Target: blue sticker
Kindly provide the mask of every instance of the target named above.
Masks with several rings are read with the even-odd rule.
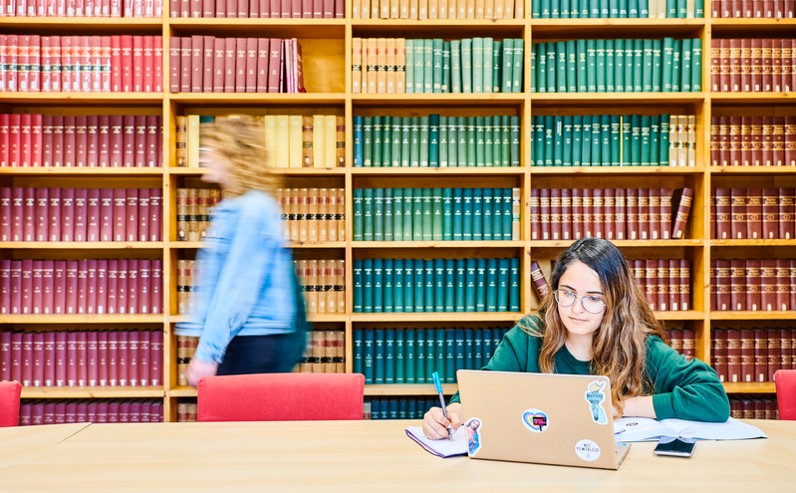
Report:
[[[599,381],[594,381],[587,385],[587,390],[585,394],[585,399],[590,405],[591,414],[594,422],[600,424],[607,424],[608,422],[607,415],[602,404],[606,399],[606,395],[604,391],[606,383]]]
[[[538,409],[531,408],[525,411],[522,416],[522,421],[524,426],[533,432],[540,433],[545,431],[549,425],[549,420],[546,413]]]

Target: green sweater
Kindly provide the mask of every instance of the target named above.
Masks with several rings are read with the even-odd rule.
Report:
[[[702,361],[695,359],[689,361],[656,336],[652,336],[647,339],[646,376],[653,386],[653,404],[657,419],[675,418],[711,422],[722,422],[728,419],[730,410],[728,398],[721,383],[713,369]],[[538,360],[542,339],[530,336],[516,326],[506,333],[484,370],[527,372],[540,372]],[[555,373],[566,374],[591,374],[590,362],[577,360],[564,346],[555,356]],[[528,319],[538,327],[544,322],[535,315]],[[451,402],[460,402],[458,393],[452,397]]]

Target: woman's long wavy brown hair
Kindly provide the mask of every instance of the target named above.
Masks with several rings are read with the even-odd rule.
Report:
[[[275,174],[266,164],[266,153],[274,150],[265,148],[265,136],[263,127],[260,121],[254,118],[245,116],[237,117],[217,117],[213,123],[205,124],[202,129],[201,136],[202,146],[210,149],[227,162],[227,170],[235,179],[235,184],[224,189],[224,196],[236,196],[241,195],[251,190],[259,190],[273,195],[282,182],[281,176]]]
[[[644,395],[650,384],[645,381],[646,339],[651,335],[657,335],[666,341],[666,334],[662,324],[656,320],[644,294],[636,282],[623,254],[610,241],[597,238],[583,238],[575,242],[557,258],[551,277],[551,291],[543,301],[538,314],[545,321],[545,327],[541,330],[528,322],[520,321],[520,327],[531,335],[543,338],[538,362],[542,372],[554,372],[555,355],[564,346],[567,330],[560,317],[552,291],[558,289],[561,277],[571,263],[579,260],[598,274],[605,297],[606,307],[603,319],[593,338],[593,358],[591,362],[592,373],[609,376],[612,386],[612,402],[617,409],[622,409],[622,402],[629,397]]]

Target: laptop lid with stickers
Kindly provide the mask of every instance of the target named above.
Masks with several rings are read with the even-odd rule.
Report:
[[[467,370],[458,370],[457,376],[470,458],[501,460],[610,469],[618,469],[629,448],[629,444],[615,442],[609,380],[606,376],[552,374]]]

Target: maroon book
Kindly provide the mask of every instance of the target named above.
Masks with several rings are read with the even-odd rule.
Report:
[[[150,167],[160,167],[162,163],[162,117],[158,115],[147,115],[145,118],[146,131],[145,146],[145,166]]]
[[[129,265],[130,261],[123,258],[118,260],[117,282],[116,291],[116,313],[121,314],[127,314],[128,286]]]
[[[532,188],[530,192],[529,203],[529,220],[531,227],[531,240],[538,240],[542,239],[541,234],[540,214],[539,201],[540,189],[536,188]]]
[[[753,334],[753,363],[752,382],[766,382],[768,377],[767,373],[768,359],[768,348],[767,329],[755,328],[752,330]]]
[[[726,330],[714,329],[712,333],[712,366],[717,373],[719,379],[723,382],[727,381],[727,334]]]
[[[792,239],[796,238],[796,232],[795,228],[796,224],[796,208],[795,204],[796,200],[796,188],[792,187],[779,187],[779,194],[778,206],[779,214],[779,239]]]
[[[88,167],[88,149],[87,126],[87,118],[83,115],[75,116],[75,157],[74,166],[79,167]]]
[[[31,187],[25,187],[21,189],[22,191],[22,241],[31,242],[36,241],[36,189]]]
[[[12,333],[8,331],[0,332],[0,381],[8,381],[12,380],[11,373],[11,363],[12,359],[11,354],[11,345]]]
[[[127,385],[132,386],[140,386],[139,375],[141,369],[139,359],[139,336],[140,332],[135,330],[127,331],[128,340],[127,341]]]
[[[740,381],[746,383],[755,381],[754,378],[755,365],[754,340],[754,331],[751,329],[740,329]]]
[[[765,368],[766,381],[773,381],[773,373],[782,367],[782,359],[783,355],[782,348],[782,344],[783,340],[781,336],[781,332],[786,334],[790,331],[777,329],[765,329],[766,347],[766,370]]]
[[[539,215],[541,240],[551,240],[550,207],[551,202],[550,199],[550,189],[546,188],[539,189]]]
[[[113,189],[113,232],[112,241],[122,242],[126,240],[126,230],[127,226],[126,215],[127,191],[126,189]]]
[[[568,188],[562,188],[560,191],[561,210],[560,217],[561,239],[566,240],[572,240],[572,235],[571,228],[572,218],[571,213],[572,207],[571,190]],[[331,235],[336,234],[336,229],[331,223],[329,229]],[[334,200],[331,196],[329,199],[330,203]],[[333,195],[334,191],[330,189],[330,193]],[[329,206],[332,208],[335,206],[331,205]]]
[[[138,302],[139,292],[139,278],[138,259],[128,259],[128,268],[126,294],[127,298],[126,305],[128,314],[138,314],[139,300]]]
[[[53,273],[53,304],[52,313],[58,315],[66,313],[66,295],[67,291],[66,282],[66,261],[62,260],[53,261],[54,266]]]
[[[149,241],[161,241],[162,237],[162,223],[161,218],[162,214],[162,210],[161,206],[162,202],[162,190],[159,188],[149,188],[150,211],[149,232]]]
[[[38,187],[34,189],[35,210],[34,215],[35,232],[34,235],[35,241],[42,242],[49,240],[49,212],[48,208],[49,204],[49,189],[45,187]]]
[[[258,46],[258,38],[251,37],[244,39],[245,47],[245,58],[243,62],[244,78],[244,91],[250,93],[257,92],[257,68]],[[240,58],[238,58],[238,62],[241,62]]]
[[[203,62],[204,56],[204,35],[193,35],[189,38],[185,38],[190,41],[190,61],[189,84],[188,84],[190,92],[203,92],[204,68]]]
[[[125,235],[124,240],[130,242],[138,241],[139,216],[138,211],[138,189],[126,189],[125,192],[126,196],[125,217],[126,224],[125,227]]]
[[[0,259],[0,314],[11,314],[11,294],[12,290],[11,285],[11,259]],[[0,373],[0,380],[2,380],[2,373]],[[2,357],[0,357],[0,365],[2,362]]]
[[[202,73],[202,77],[201,82],[202,92],[213,92],[214,80],[215,36],[203,36],[203,48],[201,61]]]
[[[713,261],[714,266],[715,278],[716,306],[713,307],[713,310],[720,311],[729,311],[733,309],[731,302],[730,271],[730,261],[725,259],[718,259]]]
[[[31,266],[32,278],[31,282],[30,313],[35,314],[43,314],[43,261],[38,259],[34,259]]]
[[[626,225],[625,232],[625,238],[631,240],[639,239],[639,212],[638,189],[632,188],[627,188],[624,190],[625,202],[625,221]]]
[[[776,259],[775,288],[775,294],[776,298],[774,311],[786,311],[790,309],[796,308],[796,306],[792,306],[790,300],[790,291],[792,286],[790,272],[790,261],[787,259]]]
[[[181,92],[182,68],[181,69],[182,51],[182,38],[177,36],[172,36],[169,40],[169,66],[170,70],[169,74],[170,80],[169,88],[171,93],[177,93]]]
[[[78,287],[79,265],[79,261],[75,260],[66,260],[65,279],[65,302],[66,300],[65,311],[66,314],[78,314]]]
[[[122,167],[125,165],[124,160],[124,147],[123,124],[123,115],[112,115],[109,117],[110,125],[110,134],[108,139],[109,143],[109,167]]]
[[[104,259],[98,259],[96,266],[96,314],[107,314],[107,306],[108,260]]]
[[[85,300],[87,314],[94,314],[98,313],[97,308],[97,290],[98,280],[97,278],[98,260],[94,259],[89,259],[82,262],[85,264],[86,277]]]
[[[151,262],[150,298],[150,313],[155,314],[163,313],[162,286],[162,260],[158,259],[153,259]]]
[[[90,115],[86,117],[86,165],[89,167],[99,167],[99,117],[96,115]]]
[[[727,381],[733,383],[737,383],[742,381],[741,364],[741,330],[735,329],[727,329],[727,369],[728,377]]]
[[[95,241],[100,241],[100,214],[101,208],[100,193],[100,189],[93,188],[87,189],[86,210],[87,217],[86,222],[86,241],[97,242]]]
[[[745,276],[746,280],[746,292],[745,309],[751,311],[759,311],[761,308],[761,291],[762,287],[761,272],[761,259],[747,259],[746,262]]]
[[[547,295],[550,289],[548,282],[537,261],[533,260],[531,263],[531,274],[534,290],[540,303]]]
[[[224,92],[225,59],[225,54],[226,38],[214,38],[213,45],[213,80],[212,91],[217,93]]]
[[[604,238],[606,237],[606,229],[605,224],[606,220],[605,211],[605,204],[604,195],[606,194],[606,190],[601,188],[593,188],[591,191],[592,215],[593,229],[593,237]]]
[[[773,311],[777,310],[777,259],[761,259],[760,264],[760,309],[766,311]]]
[[[130,241],[149,241],[149,223],[151,218],[150,203],[150,189],[146,188],[136,190],[138,194],[137,203],[137,224],[134,225],[128,224],[132,232],[128,231],[128,234],[134,238]]]
[[[129,380],[129,335],[130,331],[116,331],[117,345],[117,370],[118,386],[126,386],[130,385]]]
[[[647,300],[651,309],[655,311],[660,309],[658,297],[660,281],[658,277],[658,261],[654,259],[646,259],[644,262],[644,289]]]
[[[108,381],[108,386],[119,386],[119,335],[122,331],[115,330],[107,332],[108,336],[107,341],[107,353]]]
[[[593,197],[593,189],[589,188],[580,189],[582,202],[581,213],[581,225],[584,237],[593,237],[595,232]]]
[[[139,259],[138,262],[139,267],[138,272],[138,294],[137,298],[138,304],[136,308],[136,312],[142,314],[149,314],[151,309],[150,304],[151,292],[151,260],[147,259]]]
[[[77,340],[76,333],[72,332],[68,332],[66,335],[66,358],[65,362],[66,372],[66,386],[73,387],[77,386],[78,371],[77,370],[78,359],[77,346]]]
[[[99,386],[99,369],[98,364],[99,360],[98,353],[98,331],[93,331],[84,332],[86,341],[86,356],[85,360],[86,364],[86,385],[92,387]]]
[[[45,332],[39,334],[43,341],[43,380],[42,385],[46,387],[53,387],[56,383],[56,353],[55,349],[56,343],[56,332]]]
[[[97,356],[98,360],[97,364],[98,370],[98,386],[109,386],[109,366],[108,362],[109,352],[109,331],[99,331],[97,334]]]
[[[149,362],[150,360],[149,370],[150,386],[161,386],[163,382],[162,368],[163,354],[163,331],[156,330],[151,332],[150,337],[150,351]]]
[[[122,167],[136,167],[136,119],[134,115],[122,115]]]
[[[78,263],[77,288],[77,314],[84,314],[88,313],[87,310],[88,270],[87,260],[80,260]]]
[[[87,209],[88,203],[88,190],[85,188],[76,188],[74,191],[74,201],[73,224],[73,241],[84,242],[87,238],[87,217],[88,213]]]
[[[248,38],[235,38],[235,42],[234,79],[234,90],[230,92],[247,92],[247,48]]]
[[[45,377],[44,372],[44,333],[31,333],[32,355],[31,361],[32,367],[32,386],[37,387],[43,386]]]
[[[779,231],[778,198],[778,188],[761,188],[761,230],[763,239],[777,239]]]
[[[136,357],[138,364],[138,381],[140,386],[148,386],[151,384],[150,379],[150,349],[151,331],[147,330],[138,332],[138,353]]]
[[[33,339],[34,333],[27,332],[22,333],[21,346],[22,347],[21,354],[21,361],[20,365],[21,371],[21,376],[20,380],[23,386],[28,387],[33,386]]]
[[[73,334],[76,341],[76,354],[77,358],[76,367],[76,378],[77,386],[84,387],[87,385],[88,379],[88,370],[86,357],[87,355],[87,340],[85,331],[78,331]]]
[[[730,208],[730,196],[731,192],[730,188],[719,187],[713,190],[714,198],[713,202],[715,205],[715,216],[713,222],[716,227],[716,239],[730,239],[732,234],[731,224],[732,218]]]
[[[255,87],[256,92],[268,92],[268,86],[270,47],[269,38],[256,38],[257,42],[257,51],[256,62],[257,66],[256,70]]]
[[[147,150],[146,145],[147,136],[146,115],[134,115],[134,143],[133,148],[134,154],[133,167],[146,167]]]
[[[563,239],[562,231],[562,226],[561,211],[562,207],[561,202],[561,189],[557,188],[550,189],[549,206],[549,221],[550,239],[555,240],[559,240]]]
[[[118,304],[118,287],[119,265],[119,259],[108,259],[107,282],[107,303],[106,308],[107,314],[113,315],[119,313],[117,308]]]
[[[282,39],[276,38],[271,38],[269,42],[271,53],[269,64],[268,93],[279,93],[281,89],[283,58],[283,44]]]
[[[54,314],[53,308],[54,306],[54,260],[41,260],[41,313],[47,315]]]
[[[225,45],[224,50],[224,67],[223,92],[235,92],[236,78],[236,38],[225,38],[224,41]]]

